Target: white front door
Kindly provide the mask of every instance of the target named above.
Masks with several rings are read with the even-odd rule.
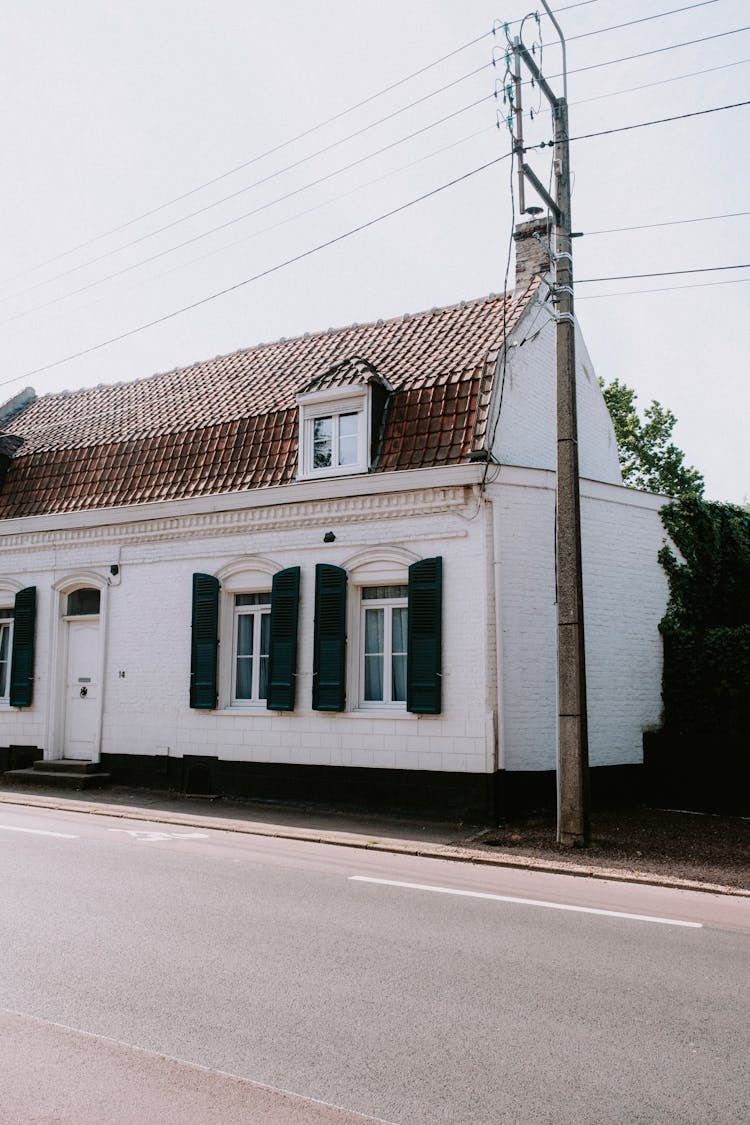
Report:
[[[67,663],[65,717],[64,757],[91,761],[96,759],[99,723],[99,618],[82,620],[67,619]]]

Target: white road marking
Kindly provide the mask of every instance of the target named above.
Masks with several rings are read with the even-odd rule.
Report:
[[[649,922],[691,928],[704,928],[702,923],[588,907],[510,896],[456,889],[432,885],[389,880],[363,876],[350,876],[349,880],[354,881],[475,898],[575,912]]]
[[[175,839],[209,839],[209,833],[191,832],[171,832],[152,830],[135,830],[115,829],[111,828],[107,831],[126,834],[142,842],[161,841]]]
[[[59,838],[76,839],[81,838],[77,835],[59,832],[4,825],[0,825],[1,830],[13,831]]]

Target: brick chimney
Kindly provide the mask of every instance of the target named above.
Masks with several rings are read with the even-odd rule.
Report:
[[[551,261],[549,248],[552,236],[552,221],[547,217],[539,217],[517,225],[514,232],[516,263],[516,282],[515,287],[517,292],[525,289],[535,276],[549,272],[551,268]]]

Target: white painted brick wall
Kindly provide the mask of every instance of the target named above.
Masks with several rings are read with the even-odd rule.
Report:
[[[666,581],[656,555],[665,537],[658,513],[659,499],[620,487],[583,483],[582,507],[583,562],[590,762],[592,766],[642,762],[642,732],[660,722],[661,642],[657,627],[667,605]],[[502,765],[509,770],[549,770],[556,766],[556,622],[554,548],[554,475],[525,473],[526,485],[518,482],[493,485],[502,579]]]
[[[336,529],[336,544],[322,544],[329,523],[262,532],[249,544],[246,536],[219,536],[195,542],[142,542],[124,545],[119,555],[120,578],[108,591],[106,658],[103,692],[102,751],[119,754],[211,755],[236,760],[440,770],[446,768],[482,773],[492,768],[493,748],[487,737],[485,680],[477,663],[477,645],[491,625],[485,596],[487,567],[482,518],[468,518],[477,512],[477,498],[469,490],[464,512],[393,518],[336,524],[334,503],[329,524]],[[442,555],[444,571],[444,646],[443,715],[431,716],[355,713],[328,714],[311,711],[311,697],[315,563],[324,561],[339,565],[358,550],[380,544],[399,544],[420,557]],[[297,705],[294,715],[195,711],[188,707],[192,573],[217,573],[231,562],[256,555],[272,559],[279,567],[302,566]],[[38,588],[36,685],[34,706],[26,712],[10,711],[0,715],[0,744],[47,744],[49,691],[53,671],[49,647],[54,615],[60,612],[60,598],[51,588],[52,581],[84,568],[106,575],[114,555],[112,549],[65,546],[54,552],[37,550],[34,570],[19,571],[20,557],[5,553],[2,560],[3,573]]]
[[[556,461],[555,381],[556,377],[555,324],[550,321],[546,308],[533,304],[512,336],[517,343],[529,338],[522,346],[509,348],[502,404],[494,448],[496,458],[503,464],[555,470]],[[613,426],[582,337],[576,328],[577,401],[581,476],[618,485],[622,481]]]

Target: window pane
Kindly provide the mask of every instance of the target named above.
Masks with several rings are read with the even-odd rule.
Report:
[[[8,655],[10,631],[9,625],[5,624],[0,625],[0,697],[4,698],[7,694],[8,684]]]
[[[243,594],[235,594],[235,606],[262,605],[270,605],[270,593],[266,592],[261,593]]]
[[[384,586],[364,587],[362,591],[362,598],[366,600],[397,599],[406,599],[408,594],[408,585],[382,585]]]
[[[356,464],[358,459],[358,414],[343,414],[339,416],[339,437],[338,464],[342,466]]]
[[[332,462],[332,441],[333,421],[332,416],[316,418],[313,423],[313,468],[331,467]]]
[[[392,701],[397,702],[402,702],[406,700],[406,654],[394,654],[392,658]]]
[[[392,611],[392,651],[394,655],[398,655],[405,654],[407,650],[407,611],[406,607],[394,607]]]
[[[97,614],[100,612],[100,590],[91,588],[83,588],[74,591],[68,596],[67,603],[67,614],[71,616]]]
[[[365,655],[365,684],[364,697],[365,701],[379,702],[383,702],[383,659],[382,655]]]
[[[358,422],[359,416],[357,412],[343,414],[339,416],[339,433],[341,437],[357,436],[358,432]]]
[[[270,613],[263,613],[260,619],[260,645],[259,668],[259,678],[258,699],[265,700],[268,694],[268,674],[269,654],[270,632]]]
[[[235,697],[238,699],[248,700],[252,698],[252,676],[253,660],[252,656],[245,657],[238,655],[236,665],[236,686]]]
[[[364,700],[369,701],[383,701],[383,671],[384,661],[383,657],[384,643],[384,609],[367,609],[365,615]]]
[[[367,609],[365,612],[365,653],[370,654],[378,653],[382,655],[384,644],[384,609]]]
[[[253,616],[250,614],[240,614],[237,618],[237,656],[250,656],[253,652]]]

